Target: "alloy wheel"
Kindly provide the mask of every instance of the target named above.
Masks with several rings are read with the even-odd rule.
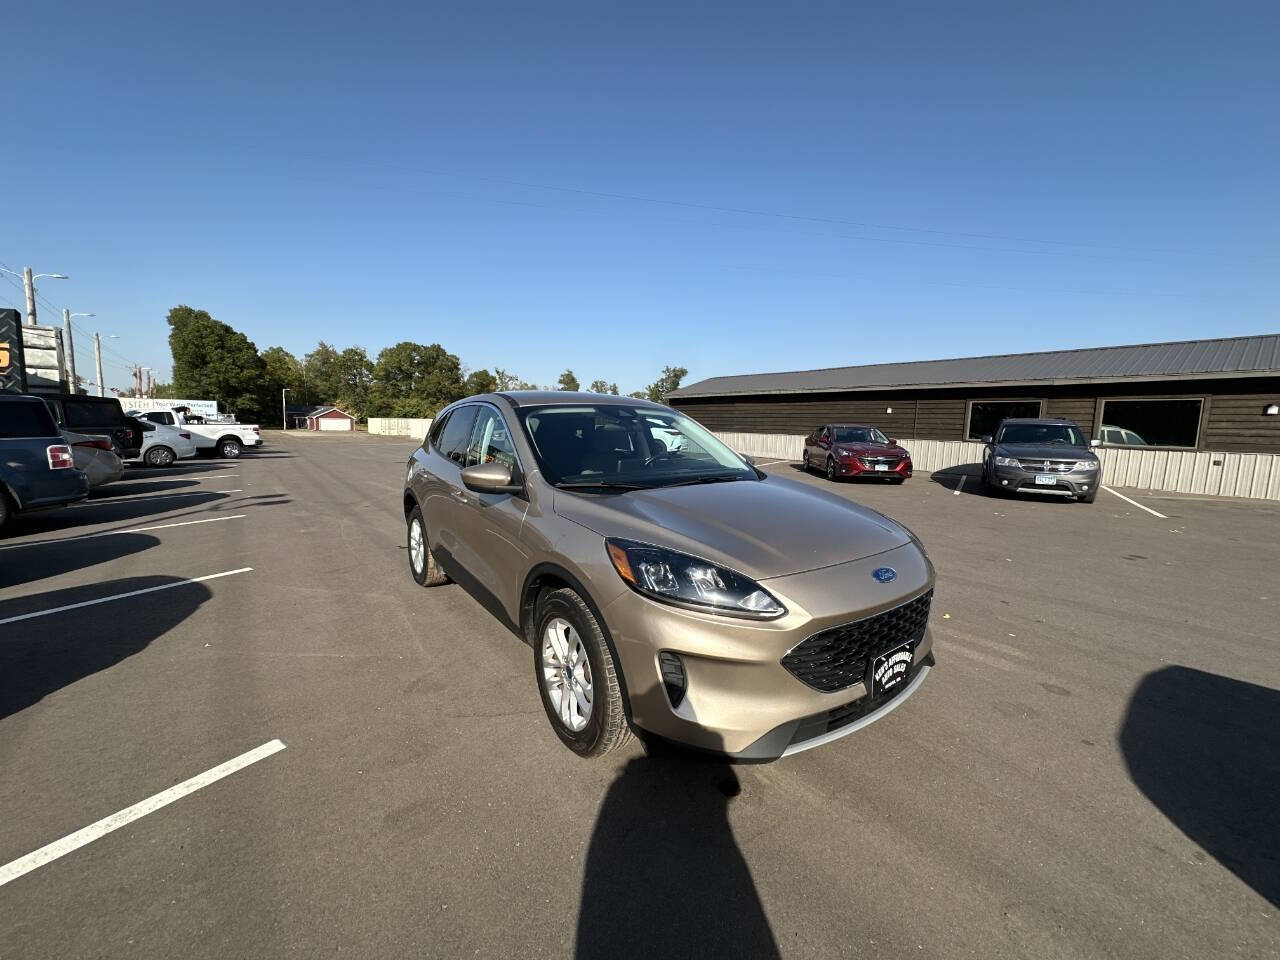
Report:
[[[411,522],[409,534],[409,544],[411,564],[415,572],[421,574],[425,560],[425,540],[421,522],[416,518]]]
[[[826,475],[828,480],[834,481],[836,477],[834,462],[831,458],[828,458],[826,468]]]
[[[557,617],[549,621],[544,630],[541,653],[543,682],[545,690],[559,720],[568,730],[575,732],[583,730],[591,719],[593,696],[592,673],[586,650],[575,628],[565,619]]]

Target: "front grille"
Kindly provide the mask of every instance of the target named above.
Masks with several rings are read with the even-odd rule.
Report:
[[[801,642],[782,658],[781,664],[802,682],[823,692],[835,692],[865,679],[870,658],[908,642],[917,642],[923,637],[928,619],[932,595],[931,590],[912,600],[880,614],[820,632]]]
[[[1047,461],[1043,459],[1023,459],[1019,461],[1023,469],[1041,473],[1069,473],[1075,468],[1076,460],[1060,461],[1051,460]]]
[[[895,465],[901,462],[901,457],[863,457],[859,459],[863,465],[870,467],[876,464],[888,464]]]
[[[800,722],[790,742],[794,745],[839,729],[864,717],[885,705],[904,692],[915,678],[922,666],[934,664],[934,655],[931,651],[920,664],[914,665],[903,682],[887,693],[883,692],[874,696],[868,695],[830,710],[804,718]]]

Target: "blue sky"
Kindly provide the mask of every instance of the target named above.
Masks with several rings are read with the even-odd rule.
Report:
[[[39,287],[48,304],[99,314],[79,327],[111,334],[107,382],[124,386],[126,358],[168,372],[166,310],[177,302],[205,308],[257,342],[305,353],[320,339],[370,350],[404,339],[443,343],[471,368],[500,367],[545,384],[570,366],[585,384],[598,376],[635,390],[670,362],[690,368],[690,380],[721,374],[1280,330],[1280,7],[1273,3],[841,4],[41,4],[24,16],[21,43],[8,45],[0,265],[71,274]],[[21,305],[21,293],[0,279],[0,305]]]

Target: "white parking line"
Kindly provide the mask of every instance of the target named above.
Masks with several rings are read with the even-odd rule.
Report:
[[[1124,495],[1103,484],[1102,489],[1139,508],[1158,518],[1164,519],[1168,519],[1167,516],[1152,509]]]
[[[48,609],[1,619],[0,625],[4,625],[55,614],[98,604],[160,591],[252,571],[253,567],[247,567],[194,578],[186,578],[173,582]]]
[[[790,462],[782,459],[772,459],[770,460],[759,460],[755,461],[755,466],[760,466],[769,465],[782,462]]]
[[[98,839],[256,762],[285,749],[285,744],[277,738],[81,829],[0,867],[0,887],[42,866]]]
[[[965,480],[967,479],[967,475],[962,474],[960,478],[956,488],[952,494],[958,496],[961,492],[964,486]]]
[[[144,502],[162,499],[214,494],[227,494],[243,492],[242,489],[197,491],[169,494],[163,494],[152,496],[141,496],[104,498],[82,501],[71,505],[68,509],[107,504]]]
[[[23,542],[0,545],[0,551],[8,550],[26,547],[67,543],[93,538],[124,534],[135,533],[223,521],[244,518],[248,515],[229,515],[227,516],[140,527],[120,529],[73,536],[62,538]]]
[[[206,476],[202,475],[196,475],[176,477],[154,478],[144,475],[138,475],[136,479],[142,479],[150,483],[169,483],[182,482],[188,480],[192,480],[196,481],[225,478],[238,477],[239,474],[226,474]],[[135,479],[134,476],[128,479]]]

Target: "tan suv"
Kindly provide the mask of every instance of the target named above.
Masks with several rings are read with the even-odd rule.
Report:
[[[565,745],[585,756],[599,755],[625,742],[634,732],[744,759],[772,759],[830,741],[879,719],[917,690],[934,662],[928,620],[935,572],[920,542],[909,530],[889,518],[797,480],[764,474],[688,417],[670,408],[642,400],[560,392],[509,392],[472,397],[444,409],[407,465],[404,499],[411,573],[425,587],[457,579],[532,645],[535,677],[552,727]]]

